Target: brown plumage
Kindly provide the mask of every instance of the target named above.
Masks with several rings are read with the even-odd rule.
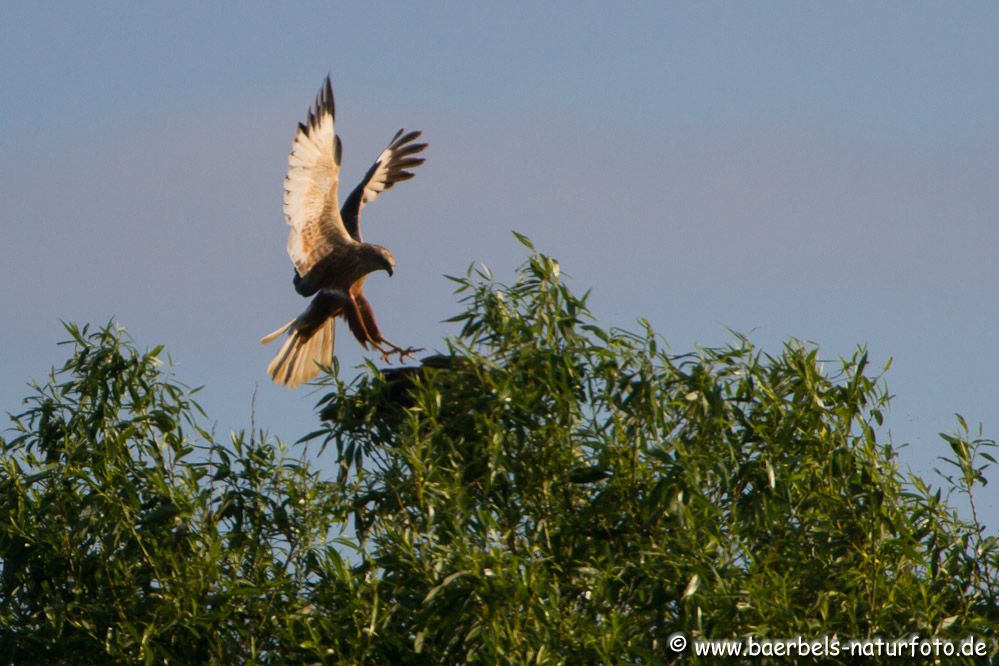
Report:
[[[414,177],[410,170],[425,162],[419,155],[426,147],[427,143],[414,143],[421,133],[399,130],[359,184],[346,199],[342,208],[338,207],[338,191],[342,144],[335,131],[335,106],[330,80],[328,76],[305,122],[299,125],[289,158],[289,168],[285,183],[284,212],[289,226],[288,252],[295,268],[294,287],[300,295],[314,297],[306,310],[294,320],[261,339],[265,345],[288,331],[288,337],[266,370],[276,383],[294,387],[315,377],[321,366],[332,362],[336,317],[343,317],[362,347],[373,346],[386,359],[396,353],[401,359],[419,350],[399,347],[381,335],[372,309],[363,292],[363,283],[368,274],[379,269],[394,273],[394,258],[387,248],[362,241],[359,220],[361,209],[396,183]]]

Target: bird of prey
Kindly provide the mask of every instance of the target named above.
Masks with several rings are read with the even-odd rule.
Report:
[[[285,180],[284,211],[290,230],[287,249],[295,269],[293,284],[299,295],[314,298],[303,313],[285,325],[260,340],[265,345],[288,331],[288,337],[266,370],[275,382],[292,388],[318,375],[320,364],[327,365],[332,361],[336,318],[341,316],[364,349],[369,345],[380,352],[384,360],[396,353],[401,359],[421,350],[400,347],[386,339],[378,328],[371,306],[363,292],[363,283],[370,272],[381,270],[394,274],[394,257],[386,247],[363,242],[359,221],[362,208],[397,183],[413,177],[412,169],[426,161],[418,155],[427,147],[427,143],[415,143],[422,133],[399,130],[340,208],[337,202],[342,145],[335,129],[335,109],[332,87],[328,75],[305,122],[299,125],[290,155],[288,174]]]

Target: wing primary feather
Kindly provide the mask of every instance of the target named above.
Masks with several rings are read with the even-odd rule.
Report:
[[[412,141],[421,136],[422,132],[420,131],[413,131],[400,138],[393,139],[393,148],[401,145]],[[404,131],[400,130],[396,137]]]
[[[393,166],[397,168],[407,169],[406,168],[419,166],[425,162],[425,158],[413,158],[412,157],[396,161]]]
[[[404,147],[393,149],[394,156],[405,157],[420,152],[426,148],[428,144],[424,143],[418,144],[410,144]]]
[[[328,100],[328,110],[335,119],[335,102],[330,77],[328,74],[325,81],[324,91],[326,95],[326,99]]]

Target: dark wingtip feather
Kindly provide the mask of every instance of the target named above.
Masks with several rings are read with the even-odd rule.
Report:
[[[316,127],[321,120],[322,116],[327,112],[335,119],[335,104],[331,81],[328,73],[317,95],[314,103],[308,114],[309,127]]]
[[[324,90],[328,106],[327,107],[331,115],[335,118],[335,103],[333,91],[329,74],[326,76]]]
[[[421,135],[421,131],[414,131],[406,134],[400,138],[393,141],[393,148],[397,148],[414,140]]]
[[[399,158],[416,154],[425,149],[428,144],[409,144],[401,147],[393,148],[393,153],[394,157]]]
[[[416,167],[422,165],[426,161],[425,158],[407,158],[400,160],[396,161],[393,166],[397,168],[403,169]]]

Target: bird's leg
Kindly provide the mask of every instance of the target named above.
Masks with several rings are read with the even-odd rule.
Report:
[[[381,353],[384,362],[389,362],[390,357],[394,354],[398,354],[400,364],[404,359],[413,357],[415,353],[423,351],[425,349],[412,347],[403,348],[383,338],[377,343],[370,341],[373,346]]]

